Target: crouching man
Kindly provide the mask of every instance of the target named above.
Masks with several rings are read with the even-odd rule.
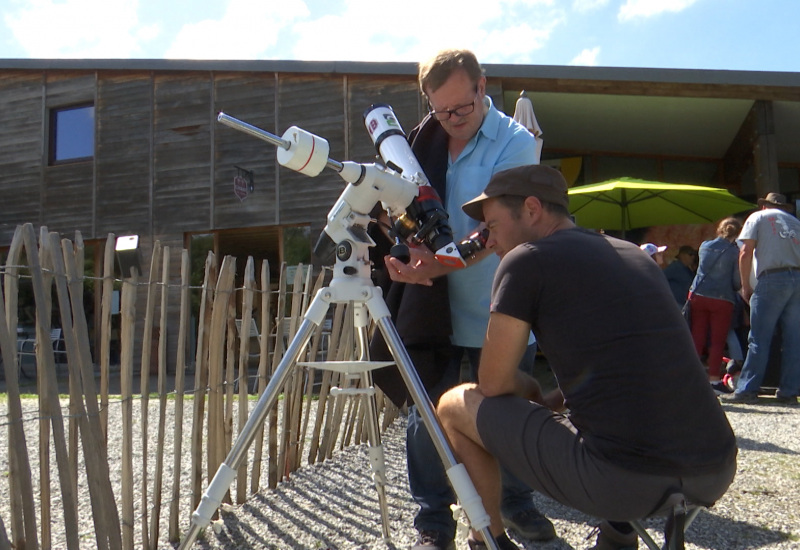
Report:
[[[680,491],[691,502],[709,506],[723,495],[735,476],[737,451],[735,437],[694,349],[691,335],[659,267],[637,245],[576,227],[569,217],[566,181],[556,169],[535,165],[509,169],[493,176],[483,194],[463,205],[463,210],[474,219],[485,222],[491,233],[487,245],[502,258],[492,288],[491,312],[476,384],[459,385],[442,396],[437,411],[454,451],[465,466],[491,518],[491,531],[503,548],[510,548],[499,514],[500,480],[498,462],[533,488],[566,505],[603,519],[594,550],[637,548],[638,538],[628,522],[660,512],[668,495]],[[538,382],[517,369],[532,329],[558,382],[558,388],[544,396]],[[471,533],[470,548],[483,547]]]

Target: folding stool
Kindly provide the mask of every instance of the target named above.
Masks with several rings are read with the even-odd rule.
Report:
[[[634,520],[630,523],[649,550],[685,550],[684,534],[700,511],[706,508],[705,506],[688,502],[684,495],[680,493],[673,493],[668,496],[662,509],[667,511],[667,520],[664,533],[666,541],[663,549],[659,547],[643,526],[642,520]]]

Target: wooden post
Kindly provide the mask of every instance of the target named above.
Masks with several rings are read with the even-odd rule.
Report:
[[[41,538],[43,546],[51,546],[51,516],[50,503],[51,491],[50,440],[51,429],[49,421],[39,422],[39,450],[40,462],[39,466],[41,490],[40,510],[41,516]],[[46,323],[45,332],[49,332],[50,318],[52,311],[50,287],[51,276],[42,272],[42,282],[47,290],[43,302],[46,313],[46,320],[40,321],[38,311],[38,301],[35,297],[37,307],[35,335],[36,342],[35,349],[36,376],[39,407],[41,411],[47,410],[47,394],[45,373],[49,370],[45,367],[44,350],[40,350],[39,341],[40,326],[42,322]],[[46,234],[46,227],[40,229]]]
[[[237,342],[235,321],[236,317],[236,290],[234,281],[226,308],[225,329],[224,381],[223,420],[223,439],[224,445],[221,451],[221,460],[227,455],[231,449],[233,438],[233,420],[234,388],[236,381],[236,363],[235,359]]]
[[[114,290],[114,273],[115,235],[110,233],[107,238],[104,253],[103,276],[101,310],[100,325],[98,333],[100,338],[100,398],[101,422],[104,438],[107,442],[109,374],[110,358],[112,301]]]
[[[86,317],[83,305],[84,289],[84,278],[78,267],[83,268],[83,239],[77,232],[74,249],[78,252],[73,255],[73,244],[65,238],[61,243],[62,258],[54,256],[59,306],[62,312],[67,312],[71,307],[74,323],[66,316],[62,314],[70,377],[80,381],[80,393],[76,397],[79,413],[81,442],[95,525],[97,548],[120,548],[119,520],[109,473],[107,448],[100,420]],[[51,233],[52,248],[55,252],[59,241],[57,233]],[[66,299],[67,290],[63,281],[65,271],[69,285],[69,305]]]
[[[179,501],[181,488],[183,423],[184,413],[184,396],[187,330],[190,307],[189,285],[190,281],[190,259],[188,251],[184,249],[181,256],[180,318],[177,346],[175,382],[175,422],[173,434],[173,474],[169,521],[169,542],[174,543],[179,542],[180,538],[178,515],[179,517]]]
[[[288,448],[287,452],[286,473],[290,473],[295,471],[299,462],[298,452],[300,447],[300,433],[303,390],[306,377],[305,369],[301,369],[294,365],[294,372],[292,377],[290,410],[288,428],[286,436]],[[310,283],[307,277],[304,285],[302,277],[303,273],[303,264],[299,264],[296,268],[292,297],[291,339],[295,336],[303,315],[307,306],[307,290]]]
[[[5,301],[0,294],[0,346],[2,350],[8,396],[9,464],[9,493],[11,513],[11,530],[14,547],[21,548],[28,546],[38,547],[35,506],[28,449],[22,424],[22,410],[18,383],[17,350],[15,343],[18,316],[17,312],[18,294],[18,266],[20,259],[23,239],[21,226],[17,226],[9,249],[4,280]]]
[[[293,364],[293,370],[284,388],[284,404],[283,431],[279,453],[279,466],[281,470],[281,475],[286,479],[292,470],[291,466],[294,462],[295,443],[297,435],[296,423],[299,416],[296,406],[300,397],[297,394],[297,387],[301,384],[302,374]],[[287,337],[288,342],[292,341],[297,331],[298,318],[301,313],[302,293],[302,275],[303,267],[301,263],[296,269],[293,282],[291,312],[289,319],[289,333]]]
[[[47,245],[50,250],[51,260],[55,274],[54,279],[56,288],[58,292],[59,310],[61,321],[61,334],[65,344],[68,371],[69,403],[69,446],[70,466],[72,470],[72,477],[75,482],[76,506],[77,502],[78,489],[77,485],[79,461],[78,450],[80,435],[79,431],[81,415],[85,412],[82,400],[82,393],[80,375],[77,370],[70,368],[70,362],[74,363],[77,357],[75,347],[73,345],[73,354],[68,353],[70,348],[66,348],[67,332],[72,332],[72,313],[66,297],[67,292],[64,286],[65,273],[63,266],[64,261],[58,233],[50,233],[47,237]],[[81,266],[85,265],[82,257],[77,260]],[[62,299],[62,288],[65,297]],[[73,376],[73,370],[77,374]]]
[[[768,192],[780,192],[780,183],[777,153],[777,140],[775,134],[775,126],[773,105],[772,101],[759,100],[754,103],[752,108],[755,114],[755,131],[752,140],[756,191],[758,197],[764,197]]]
[[[153,505],[150,523],[150,549],[154,550],[158,547],[163,477],[163,461],[166,424],[167,391],[166,386],[166,374],[167,367],[166,358],[168,297],[170,264],[170,249],[167,245],[163,250],[163,256],[161,282],[161,293],[158,352],[158,375],[157,388],[159,399],[159,415],[157,435],[157,446],[155,472],[155,477],[153,487]]]
[[[234,283],[235,261],[231,256],[226,256],[223,260],[216,288],[211,315],[211,327],[209,341],[209,385],[208,408],[208,442],[207,447],[209,480],[214,476],[225,456],[223,374],[224,344],[228,313],[228,304],[232,297]],[[226,492],[225,499],[229,499],[229,492]]]
[[[316,376],[316,371],[313,367],[308,369],[307,376],[305,404],[305,408],[303,416],[303,421],[299,437],[299,445],[295,469],[299,469],[304,450],[310,417],[311,405],[313,398],[314,383]],[[312,339],[308,356],[308,360],[312,362],[316,361],[321,339],[322,331],[322,324],[316,329]],[[325,271],[321,270],[317,278],[314,286],[309,296],[313,298],[321,288],[324,282]],[[308,301],[304,307],[305,312],[308,307]]]
[[[326,412],[329,399],[329,393],[332,383],[333,375],[332,371],[325,371],[323,377],[318,398],[318,403],[315,424],[310,446],[308,460],[310,464],[324,460],[325,452],[319,450],[326,440],[330,422],[329,417],[325,423],[325,430],[323,433],[323,418]],[[326,359],[330,361],[336,360],[338,352],[342,321],[345,310],[344,304],[336,304],[332,321],[330,336]]]
[[[255,284],[254,263],[252,256],[248,256],[243,277],[244,281],[242,295],[242,306],[241,323],[239,333],[239,366],[238,373],[239,385],[238,434],[241,435],[244,426],[248,418],[248,380],[249,354],[251,334],[251,325]],[[236,502],[240,504],[246,502],[247,490],[247,462],[243,460],[237,472],[237,495]]]
[[[140,372],[140,382],[141,404],[140,412],[141,426],[142,459],[141,478],[141,498],[140,503],[142,539],[143,548],[149,548],[148,501],[148,478],[149,474],[148,461],[149,423],[149,392],[150,370],[152,345],[153,321],[155,306],[155,295],[157,286],[161,251],[161,242],[156,241],[153,248],[150,269],[148,276],[147,295],[143,333]]]
[[[346,320],[343,325],[342,330],[341,337],[338,348],[338,356],[340,360],[353,360],[353,341],[354,331],[353,308],[347,305],[345,314]],[[334,405],[328,440],[325,449],[325,458],[331,458],[336,445],[338,438],[344,412],[345,402],[344,396],[337,396],[334,400]],[[339,375],[337,383],[341,385],[344,382],[343,375]]]
[[[208,339],[207,335],[210,330],[212,289],[216,284],[217,277],[216,270],[216,259],[213,252],[209,252],[206,259],[204,281],[201,294],[195,366],[195,387],[191,445],[192,459],[192,508],[196,509],[202,499],[202,464],[204,413],[208,379]]]
[[[258,374],[258,395],[262,396],[267,384],[267,367],[269,359],[269,337],[271,333],[270,291],[270,275],[268,262],[264,260],[261,267],[261,327]],[[254,443],[254,457],[250,489],[251,493],[255,493],[259,490],[262,464],[264,433],[263,423],[258,429]]]
[[[286,265],[283,261],[280,268],[277,302],[277,307],[275,333],[276,333],[271,373],[273,376],[284,352],[283,339],[284,314],[285,310]],[[276,488],[278,479],[278,466],[279,462],[277,426],[278,424],[278,409],[279,405],[277,402],[270,412],[268,447],[268,488]]]
[[[133,468],[133,412],[132,407],[133,365],[136,313],[136,296],[138,284],[138,275],[134,269],[122,283],[121,309],[120,314],[121,320],[120,345],[121,349],[120,364],[120,388],[121,394],[122,436],[122,535],[123,549],[132,550],[134,543]]]
[[[37,323],[37,374],[42,383],[40,394],[43,418],[49,418],[52,426],[56,459],[59,474],[65,523],[67,545],[71,550],[79,547],[77,510],[75,506],[76,498],[74,491],[75,483],[71,475],[64,428],[58,397],[53,350],[50,341],[50,286],[46,285],[39,254],[36,244],[36,237],[32,224],[25,224],[23,231],[26,253],[29,262],[36,305]],[[43,470],[41,475],[43,493],[49,498],[49,488],[45,489],[45,477],[49,485],[49,476],[44,469],[49,467],[49,444],[40,445],[40,464]],[[45,508],[43,499],[42,541],[50,545],[50,514],[47,506],[47,525],[45,525]]]

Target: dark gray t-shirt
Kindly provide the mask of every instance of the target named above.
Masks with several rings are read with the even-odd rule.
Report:
[[[518,246],[502,259],[494,280],[491,310],[529,322],[564,394],[571,420],[592,449],[616,464],[634,470],[658,474],[701,474],[710,472],[736,457],[735,438],[695,351],[691,335],[659,266],[634,244],[577,228],[558,232],[542,240]]]

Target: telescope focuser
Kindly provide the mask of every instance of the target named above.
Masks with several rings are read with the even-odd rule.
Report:
[[[459,254],[464,258],[470,258],[475,256],[480,251],[486,248],[486,243],[489,236],[489,231],[487,227],[483,229],[475,232],[458,244],[457,247]]]

